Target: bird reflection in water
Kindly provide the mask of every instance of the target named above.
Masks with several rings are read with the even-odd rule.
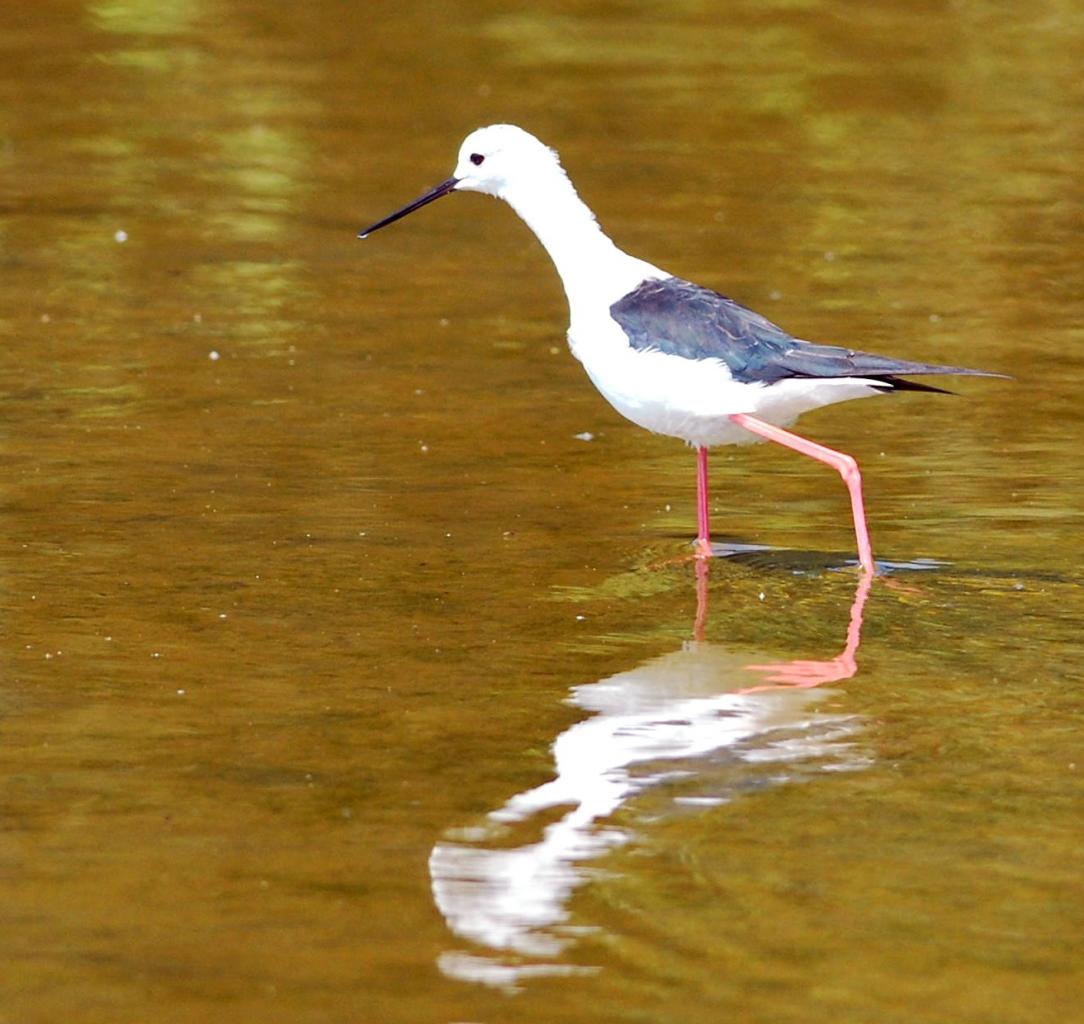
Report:
[[[444,952],[438,962],[445,975],[515,992],[527,977],[592,971],[557,960],[585,929],[569,923],[568,903],[574,891],[589,878],[588,863],[631,840],[630,832],[607,821],[631,799],[666,784],[665,813],[729,803],[744,794],[828,770],[857,770],[870,762],[853,740],[863,725],[860,716],[825,711],[822,707],[832,692],[822,687],[855,674],[863,613],[872,577],[859,575],[842,652],[827,660],[764,661],[762,653],[704,640],[708,601],[708,560],[697,560],[697,610],[693,641],[627,671],[573,689],[568,701],[589,715],[560,734],[554,742],[555,778],[514,796],[476,827],[452,831],[430,853],[433,898],[452,932],[475,949]]]

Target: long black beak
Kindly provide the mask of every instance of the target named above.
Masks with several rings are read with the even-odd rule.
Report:
[[[458,183],[459,178],[451,177],[428,191],[418,198],[401,209],[378,221],[360,232],[358,238],[364,239],[373,232],[402,218],[420,208],[451,192]]]

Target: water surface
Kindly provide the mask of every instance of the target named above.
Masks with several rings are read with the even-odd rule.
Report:
[[[312,1021],[1067,1021],[1079,1003],[1081,624],[1082,201],[1084,24],[1075,5],[735,3],[724,14],[698,4],[368,5],[46,0],[2,15],[0,257],[3,660],[2,1007],[11,1020]],[[695,525],[693,457],[679,443],[646,435],[605,407],[564,347],[564,296],[543,252],[509,210],[480,196],[455,196],[360,244],[356,230],[447,176],[467,130],[511,119],[553,144],[605,227],[633,253],[748,302],[802,337],[1013,374],[1015,382],[960,380],[957,398],[915,395],[830,408],[803,419],[805,433],[854,453],[864,468],[874,550],[892,569],[859,602],[844,491],[829,470],[766,447],[713,455],[716,539],[748,552],[713,564],[701,607],[688,547]]]

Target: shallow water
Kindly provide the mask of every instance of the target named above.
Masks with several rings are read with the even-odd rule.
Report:
[[[370,5],[46,0],[0,16],[2,511],[3,644],[0,1019],[215,1021],[1068,1021],[1080,1000],[1081,888],[1081,413],[1084,25],[1076,6],[732,4],[724,17],[700,5]],[[466,130],[508,118],[559,147],[575,182],[619,245],[737,297],[804,337],[1013,374],[1015,381],[960,380],[957,398],[916,395],[836,407],[803,419],[804,432],[854,453],[864,467],[874,549],[888,571],[863,595],[854,576],[845,493],[830,471],[768,447],[714,454],[716,559],[700,593],[687,546],[695,526],[693,457],[676,442],[643,434],[608,410],[564,348],[565,302],[546,256],[508,210],[479,196],[452,197],[361,244],[355,231],[447,176]]]

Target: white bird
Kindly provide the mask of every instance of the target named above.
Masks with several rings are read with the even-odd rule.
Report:
[[[358,233],[361,238],[454,191],[480,192],[506,200],[532,230],[550,256],[563,283],[570,309],[569,345],[602,395],[624,416],[648,430],[678,438],[698,449],[698,555],[710,558],[707,449],[720,444],[748,444],[767,438],[830,465],[840,473],[849,491],[861,569],[872,574],[875,568],[863,504],[860,472],[854,458],[784,430],[806,411],[837,402],[900,390],[940,392],[944,389],[902,379],[900,375],[950,374],[1003,376],[986,371],[899,360],[841,347],[816,344],[796,339],[762,316],[719,293],[688,282],[619,249],[601,229],[592,212],[578,196],[555,152],[517,125],[497,124],[473,131],[462,143],[453,175],[406,206]]]

